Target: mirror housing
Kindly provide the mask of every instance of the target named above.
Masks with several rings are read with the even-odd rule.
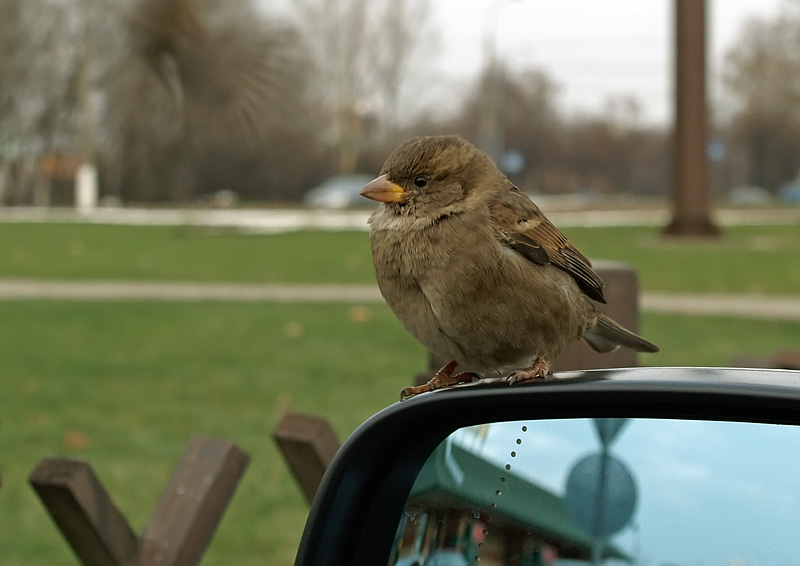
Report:
[[[561,373],[545,381],[511,388],[499,379],[491,379],[426,394],[390,406],[370,418],[354,432],[341,448],[327,471],[313,502],[295,562],[296,566],[367,565],[371,566],[387,564],[399,521],[412,486],[423,465],[437,446],[457,429],[486,423],[538,419],[595,418],[654,418],[733,421],[798,425],[800,421],[800,371],[716,368],[632,368]]]

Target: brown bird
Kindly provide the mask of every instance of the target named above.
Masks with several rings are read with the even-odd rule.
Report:
[[[597,352],[610,352],[622,346],[641,352],[658,352],[658,347],[597,312],[591,300],[605,303],[602,281],[587,258],[545,217],[541,210],[504,175],[484,153],[457,135],[414,138],[395,149],[382,168],[381,175],[362,188],[361,195],[383,203],[370,217],[370,239],[377,280],[382,295],[405,329],[432,352],[450,361],[427,384],[403,389],[400,399],[482,377],[474,372],[502,375],[513,369],[506,379],[510,383],[546,378],[563,347],[582,337]],[[453,374],[458,364],[470,371]]]

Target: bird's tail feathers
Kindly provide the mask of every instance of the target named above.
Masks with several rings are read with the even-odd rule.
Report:
[[[587,331],[583,337],[590,346],[596,351],[602,353],[612,352],[621,346],[640,352],[654,353],[659,351],[659,347],[625,328],[612,319],[602,314],[598,314],[598,320],[596,326]]]

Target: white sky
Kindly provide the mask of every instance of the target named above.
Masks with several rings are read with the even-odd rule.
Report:
[[[498,6],[503,8],[497,21],[498,49],[501,58],[513,68],[528,67],[542,68],[560,85],[563,105],[568,112],[581,111],[600,112],[609,96],[633,94],[640,100],[643,121],[663,124],[671,118],[672,88],[673,0],[435,0],[434,21],[441,29],[440,72],[450,80],[458,81],[475,72],[483,59],[482,38],[495,18],[489,16]],[[723,55],[738,35],[743,23],[751,16],[770,17],[778,13],[782,0],[708,0],[708,12],[710,95],[714,96],[716,86],[713,79],[719,71]]]

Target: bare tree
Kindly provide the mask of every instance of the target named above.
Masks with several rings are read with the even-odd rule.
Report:
[[[66,170],[62,165],[76,162],[75,155],[95,155],[99,161],[103,192],[133,200],[184,199],[208,188],[210,182],[202,175],[210,166],[228,186],[256,193],[253,187],[260,186],[262,196],[295,194],[308,181],[307,174],[292,175],[300,169],[294,162],[310,156],[296,150],[313,145],[305,139],[310,129],[304,90],[309,65],[291,25],[261,10],[253,0],[220,3],[209,0],[138,0],[132,4],[110,0],[3,0],[0,9],[0,202],[46,201],[36,189],[40,171]],[[296,176],[296,186],[274,186]],[[267,169],[267,164],[276,164],[292,174]],[[315,170],[304,162],[303,172]]]
[[[46,192],[38,165],[40,157],[48,152],[68,151],[73,138],[76,118],[74,103],[77,67],[72,47],[77,25],[75,16],[64,3],[51,0],[6,0],[0,4],[0,154],[0,176],[0,203],[4,200],[12,203],[46,201]]]
[[[797,148],[800,143],[800,83],[796,79],[800,74],[800,0],[786,0],[778,16],[773,19],[753,19],[744,27],[741,36],[727,54],[723,77],[725,86],[734,103],[732,118],[733,142],[743,144],[749,163],[748,182],[773,189],[782,181],[794,177],[800,164]]]
[[[220,160],[236,151],[248,151],[258,144],[263,144],[277,129],[284,133],[286,121],[300,123],[306,65],[291,27],[268,21],[249,0],[221,4],[207,0],[141,0],[125,18],[128,48],[109,78],[109,118],[114,144],[110,162],[111,177],[117,194],[135,178],[144,187],[141,196],[149,200],[164,197],[183,200],[202,189],[197,163],[213,154]],[[222,151],[209,153],[207,146],[214,146]]]
[[[499,161],[512,181],[525,191],[548,194],[569,193],[590,190],[600,193],[639,194],[662,194],[666,192],[668,135],[661,129],[649,128],[640,124],[638,118],[638,102],[630,97],[619,97],[608,101],[606,113],[601,115],[565,116],[560,107],[559,88],[550,76],[538,69],[527,69],[514,72],[502,72],[502,125],[503,145],[515,155],[516,164],[511,160]],[[417,124],[413,133],[431,133],[454,132],[473,140],[478,140],[481,99],[484,89],[482,83],[491,73],[485,71],[470,88],[464,89],[466,101],[458,115],[448,120],[436,120],[433,115],[424,123]]]
[[[314,63],[315,72],[312,94],[312,102],[325,129],[323,140],[333,155],[334,169],[341,173],[352,172],[357,166],[359,155],[367,140],[387,143],[402,121],[401,109],[405,88],[413,78],[423,73],[425,62],[419,55],[426,52],[429,60],[432,51],[437,47],[437,37],[428,20],[428,2],[423,0],[299,0],[294,4],[300,28]]]
[[[218,133],[245,132],[254,137],[285,113],[287,104],[296,100],[299,66],[297,44],[288,28],[269,24],[249,1],[226,2],[223,7],[218,2],[187,0],[140,0],[137,11],[129,17],[133,50],[155,73],[174,98],[189,127],[196,121]]]

